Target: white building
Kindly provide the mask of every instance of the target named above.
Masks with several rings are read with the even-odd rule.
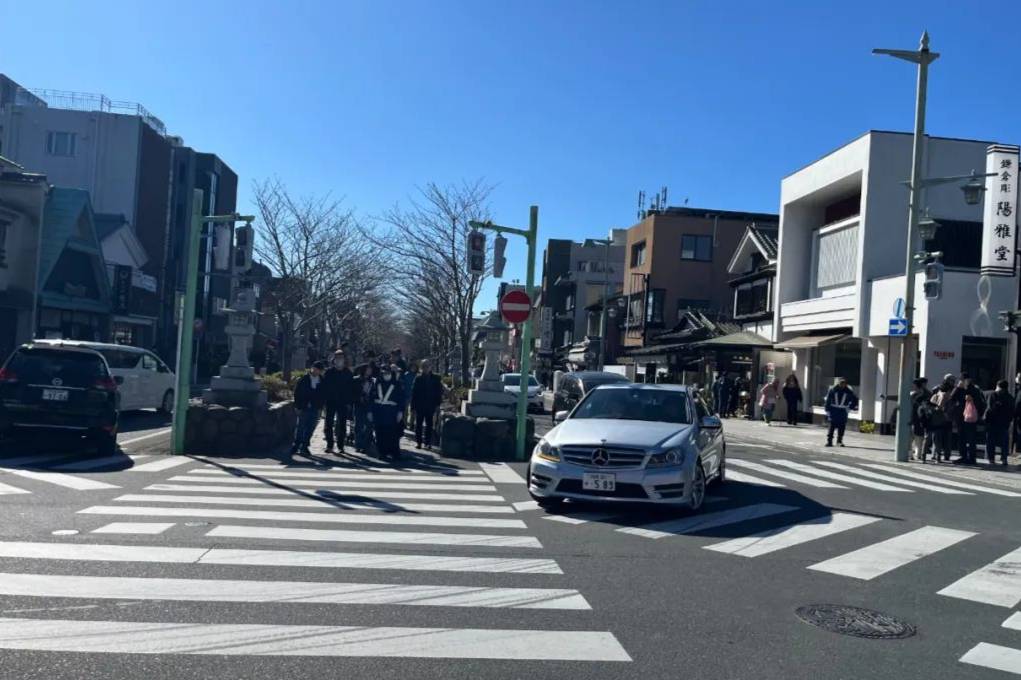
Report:
[[[910,177],[912,135],[871,131],[782,180],[781,213],[774,313],[774,342],[793,351],[792,367],[815,414],[821,416],[824,394],[836,376],[845,376],[861,399],[860,410],[852,418],[888,424],[894,421],[902,338],[890,336],[890,320],[903,293],[909,191],[903,182]],[[991,389],[995,380],[1013,375],[1015,351],[1013,340],[996,317],[999,311],[1017,308],[1017,276],[981,276],[979,270],[983,246],[983,205],[966,205],[959,183],[927,188],[920,203],[941,226],[933,242],[925,243],[925,251],[943,251],[946,268],[942,300],[929,302],[922,293],[922,273],[916,273],[915,334],[909,340],[909,358],[916,373],[937,385],[945,373],[968,372],[983,389]],[[945,177],[985,171],[988,142],[930,137],[923,158],[923,177]]]

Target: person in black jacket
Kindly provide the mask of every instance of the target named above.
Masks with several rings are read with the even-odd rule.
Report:
[[[339,445],[339,452],[343,454],[347,431],[348,411],[355,398],[355,380],[354,375],[348,367],[346,357],[341,350],[334,353],[333,364],[325,373],[323,377],[323,386],[325,390],[325,411],[324,434],[326,441],[326,452],[332,453],[334,449],[334,434],[336,431],[336,440]]]
[[[405,396],[399,380],[399,370],[395,364],[383,369],[371,395],[370,415],[375,432],[378,451],[381,456],[395,458],[400,457],[400,438],[403,431],[402,425],[404,416]]]
[[[423,359],[420,363],[420,373],[416,376],[412,387],[411,402],[412,409],[415,415],[415,423],[414,427],[416,443],[416,448],[421,449],[423,440],[423,424],[426,445],[427,449],[431,447],[433,435],[433,423],[436,410],[442,401],[443,395],[443,385],[440,377],[432,372],[430,362]]]
[[[1013,408],[1011,396],[1008,391],[1008,384],[1006,380],[1000,380],[989,398],[984,417],[986,425],[986,456],[991,465],[995,460],[996,448],[1000,448],[1001,465],[1006,466],[1009,446],[1009,435],[1013,412]]]
[[[787,405],[787,424],[796,426],[799,419],[799,406],[803,400],[803,396],[796,376],[792,373],[786,378],[782,393]]]
[[[294,391],[294,406],[297,412],[297,420],[293,444],[290,452],[292,456],[300,451],[304,455],[310,455],[309,447],[311,437],[315,429],[319,413],[323,406],[325,391],[322,385],[322,374],[325,367],[322,361],[315,361],[308,372],[297,381]]]

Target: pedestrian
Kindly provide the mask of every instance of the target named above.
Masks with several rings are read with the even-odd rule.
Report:
[[[371,411],[371,419],[375,433],[379,456],[395,459],[400,456],[400,439],[403,428],[405,398],[399,378],[399,370],[396,364],[383,369],[372,394]]]
[[[927,381],[924,377],[913,380],[913,389],[910,395],[911,410],[910,423],[912,430],[912,458],[925,462],[928,452],[927,443],[927,421],[929,417],[929,401],[932,395],[926,386]]]
[[[389,365],[395,365],[402,372],[406,372],[408,369],[408,365],[403,357],[402,350],[398,347],[391,350],[389,358]]]
[[[399,378],[405,398],[405,403],[404,414],[405,412],[404,424],[409,426],[414,422],[412,418],[413,405],[410,398],[414,382],[416,378],[416,362],[412,361],[408,365],[408,369],[401,373]]]
[[[432,372],[430,362],[423,359],[420,363],[420,373],[415,377],[411,393],[411,406],[415,415],[414,426],[416,448],[422,449],[424,429],[424,442],[427,449],[431,448],[433,437],[433,424],[436,410],[442,402],[444,388],[440,377]]]
[[[787,405],[787,410],[786,421],[788,425],[796,426],[799,419],[799,408],[802,401],[803,397],[796,375],[790,374],[785,381],[782,393]]]
[[[922,404],[920,408],[922,412],[922,421],[925,425],[925,430],[932,443],[932,458],[937,464],[944,461],[950,464],[951,454],[951,432],[955,425],[946,415],[946,404],[950,402],[950,391],[945,385],[941,385],[935,389],[927,404]]]
[[[297,420],[293,444],[290,453],[291,457],[299,452],[307,456],[311,455],[309,449],[311,437],[315,429],[320,411],[323,407],[325,391],[322,385],[322,376],[325,366],[323,362],[315,361],[308,372],[300,378],[295,385],[293,402],[297,413]]]
[[[347,434],[347,416],[350,405],[354,402],[355,394],[355,378],[347,363],[346,355],[339,349],[333,355],[333,365],[327,369],[323,377],[323,387],[325,391],[325,410],[324,433],[326,441],[326,453],[334,452],[335,433],[340,453],[344,453]]]
[[[742,396],[748,396],[745,394],[748,389],[747,383],[743,377],[739,376],[732,381],[728,411],[732,415],[736,415],[740,406]]]
[[[832,448],[834,431],[837,435],[837,444],[842,447],[849,411],[858,409],[858,398],[848,385],[846,378],[840,377],[832,387],[828,390],[825,401],[825,408],[829,422],[826,446]]]
[[[994,463],[997,447],[1000,451],[1001,465],[1006,466],[1008,454],[1010,429],[1013,413],[1013,407],[1011,397],[1008,391],[1008,384],[1006,380],[1001,380],[996,383],[996,388],[989,397],[984,416],[986,427],[986,453],[987,459],[990,464]]]
[[[717,377],[712,386],[712,392],[713,400],[712,402],[713,410],[722,417],[725,417],[726,406],[729,399],[729,394],[724,393],[726,382],[723,372],[720,372]]]
[[[769,427],[770,426],[778,397],[780,384],[778,379],[775,377],[760,390],[759,401],[763,419]]]
[[[356,451],[363,453],[368,452],[373,440],[371,420],[370,416],[372,399],[375,386],[375,363],[368,362],[356,368],[356,378],[354,384],[354,402],[355,444]]]
[[[978,422],[985,409],[985,400],[981,391],[972,381],[967,373],[962,372],[960,379],[950,395],[953,408],[952,414],[955,418],[958,431],[959,456],[955,463],[968,465],[977,463],[976,451]]]

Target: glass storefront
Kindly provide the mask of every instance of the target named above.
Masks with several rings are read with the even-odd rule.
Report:
[[[846,378],[850,387],[856,394],[860,394],[862,355],[862,340],[854,338],[849,338],[840,342],[815,348],[812,352],[812,405],[823,406],[827,392],[838,376]]]

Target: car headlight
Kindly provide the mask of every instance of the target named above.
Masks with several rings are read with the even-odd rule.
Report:
[[[539,458],[553,462],[560,462],[560,453],[558,448],[549,444],[548,440],[541,439],[535,448],[533,453]]]
[[[646,467],[657,467],[678,466],[683,465],[685,459],[684,450],[680,448],[676,448],[660,453],[651,455]]]

